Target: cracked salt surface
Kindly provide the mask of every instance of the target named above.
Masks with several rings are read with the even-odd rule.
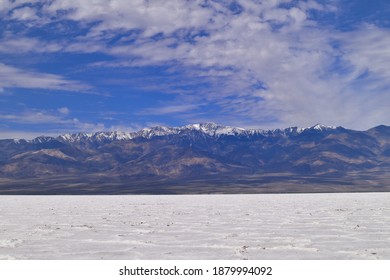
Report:
[[[350,193],[348,194],[295,194],[156,196],[0,196],[0,259],[390,259],[390,193]]]

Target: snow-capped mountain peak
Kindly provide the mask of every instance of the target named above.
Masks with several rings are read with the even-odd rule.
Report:
[[[37,137],[31,140],[30,142],[35,143],[45,143],[50,141],[54,139],[53,137],[45,136],[41,136]]]
[[[100,142],[118,140],[129,140],[134,138],[134,133],[122,132],[113,131],[111,132],[105,132],[87,133],[65,134],[61,135],[57,137],[57,140],[64,142],[68,142],[73,143],[84,141],[95,142]]]
[[[83,140],[87,140],[91,138],[93,134],[91,133],[77,133],[75,134],[68,134],[60,135],[60,136],[56,138],[61,141],[61,140],[67,142],[79,142]]]
[[[311,129],[323,131],[326,130],[336,129],[336,127],[332,126],[328,126],[320,124],[316,124],[315,126],[309,127],[305,129]]]
[[[191,124],[179,127],[157,126],[143,129],[137,132],[120,132],[116,131],[106,132],[86,133],[64,134],[57,137],[57,138],[41,136],[29,141],[36,143],[40,143],[49,141],[55,139],[61,142],[74,143],[85,142],[98,143],[110,141],[119,141],[130,140],[136,138],[143,138],[148,139],[155,137],[179,134],[185,134],[191,131],[197,131],[209,136],[219,138],[219,137],[228,136],[250,137],[255,135],[267,137],[271,137],[282,136],[286,137],[300,134],[305,131],[315,130],[323,132],[335,129],[337,128],[333,126],[327,126],[320,124],[314,126],[303,128],[295,127],[291,127],[284,129],[265,130],[261,129],[246,129],[238,127],[220,125],[215,123],[209,122],[211,123],[203,123]]]
[[[198,124],[191,124],[184,127],[185,128],[200,131],[211,136],[228,135],[237,135],[242,133],[245,132],[245,129],[236,127],[227,126],[219,125],[215,123],[200,123]]]

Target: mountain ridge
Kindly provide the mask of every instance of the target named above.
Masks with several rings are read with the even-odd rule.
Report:
[[[345,129],[342,127],[328,126],[320,124],[317,124],[313,126],[304,128],[298,127],[290,127],[283,129],[246,129],[238,127],[220,125],[215,123],[209,122],[211,123],[205,123],[191,124],[177,127],[159,126],[144,128],[136,132],[110,131],[100,131],[93,133],[85,133],[81,132],[75,133],[68,133],[60,135],[56,137],[44,136],[39,136],[31,140],[21,139],[0,139],[1,140],[10,140],[32,142],[42,142],[55,139],[67,142],[75,142],[89,139],[104,140],[130,140],[139,137],[148,138],[156,136],[166,136],[172,134],[176,134],[190,130],[194,130],[202,132],[210,136],[233,135],[237,136],[241,135],[245,136],[259,134],[257,135],[271,136],[277,134],[298,134],[308,130],[317,130],[322,131],[326,130]]]
[[[65,134],[55,137],[38,137],[31,140],[0,140],[0,193],[25,193],[27,189],[34,189],[33,193],[78,193],[82,191],[96,193],[142,193],[148,189],[147,193],[158,193],[162,186],[176,193],[188,193],[193,185],[192,192],[196,193],[201,189],[213,192],[226,192],[225,186],[229,189],[240,189],[240,192],[311,191],[319,188],[323,191],[387,190],[389,186],[390,162],[390,126],[381,125],[364,131],[320,125],[303,128],[294,127],[273,130],[247,129],[208,123],[173,127],[160,126],[143,129],[137,132],[104,132]],[[20,192],[16,191],[15,186],[20,186]],[[252,186],[249,191],[247,186]]]

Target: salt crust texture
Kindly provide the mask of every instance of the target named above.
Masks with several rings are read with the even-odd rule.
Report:
[[[390,259],[390,193],[349,193],[347,194],[273,194],[251,195],[204,195],[152,196],[0,196],[0,259]]]

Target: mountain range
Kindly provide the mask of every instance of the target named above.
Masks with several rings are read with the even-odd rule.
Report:
[[[157,126],[130,133],[120,132],[107,132],[66,134],[55,137],[38,137],[32,140],[14,139],[0,140],[0,194],[139,194],[238,193],[313,192],[390,191],[390,126],[381,125],[365,131],[358,131],[344,128],[319,125],[306,128],[295,127],[272,130],[246,129],[207,123],[175,127]]]

